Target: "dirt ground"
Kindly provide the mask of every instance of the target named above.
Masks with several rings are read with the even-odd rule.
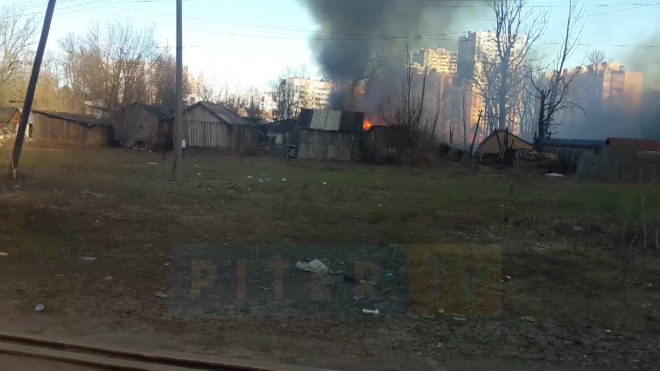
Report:
[[[592,183],[577,179],[548,179],[533,169],[509,171],[448,164],[420,169],[253,158],[232,158],[205,151],[190,151],[185,162],[185,182],[170,184],[171,162],[154,153],[118,150],[27,150],[21,161],[21,179],[17,182],[2,178],[0,204],[0,255],[0,319],[4,330],[135,349],[198,353],[348,370],[470,370],[656,369],[660,356],[658,333],[660,329],[660,263],[654,253],[660,246],[660,189],[655,185]],[[322,275],[299,271],[294,264],[318,258],[335,274]],[[0,167],[8,167],[8,150],[0,149]],[[362,314],[362,309],[379,309],[380,315]],[[44,313],[34,313],[37,303],[45,305]]]

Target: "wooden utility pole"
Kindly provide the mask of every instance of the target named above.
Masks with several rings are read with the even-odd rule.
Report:
[[[173,180],[178,182],[182,180],[182,142],[183,136],[182,113],[183,109],[182,78],[183,73],[182,52],[182,0],[176,0],[176,26],[177,30],[176,41],[176,98],[177,102],[174,132],[174,141],[175,155],[172,174]]]
[[[476,139],[477,134],[479,129],[483,111],[480,110],[478,119],[474,133],[472,141],[470,148],[470,155],[474,154],[473,153],[473,150]]]
[[[30,115],[35,92],[45,49],[56,2],[56,0],[49,0],[43,25],[42,32],[35,58],[31,75],[29,82],[18,129],[9,169],[9,173],[15,180],[17,177],[17,172],[25,134]]]

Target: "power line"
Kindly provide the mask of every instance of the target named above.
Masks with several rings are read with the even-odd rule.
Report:
[[[223,24],[249,27],[269,29],[288,31],[314,33],[334,35],[355,36],[366,37],[385,38],[389,37],[396,38],[416,38],[455,35],[464,34],[468,31],[461,32],[445,33],[425,35],[415,35],[404,37],[399,36],[366,34],[318,30],[310,30],[290,28],[273,26],[224,21],[203,18],[195,17],[185,17],[185,19],[201,21],[205,22]],[[173,15],[165,13],[154,12],[120,7],[108,6],[110,8],[120,10],[144,13],[172,17]],[[632,8],[621,9],[613,11],[598,13],[588,14],[587,17],[624,11],[641,7],[656,5],[660,5],[660,2],[657,3],[649,4]],[[550,22],[555,22],[564,20],[566,19],[557,19]],[[484,1],[482,0],[474,0],[477,1]]]
[[[373,2],[375,6],[379,3],[386,3],[390,5],[401,7],[441,8],[490,8],[490,6],[485,3],[485,0],[426,0],[414,1],[392,0],[312,0],[321,2],[322,1],[340,3],[343,1],[348,2],[358,1],[367,2]],[[585,4],[584,7],[605,7],[628,6],[640,6],[652,4],[653,3],[641,3],[611,3]],[[529,4],[524,6],[524,8],[568,8],[570,5],[533,5]],[[469,2],[480,3],[479,5],[451,4],[446,4],[450,2],[463,3]],[[433,3],[443,2],[441,4],[433,4]]]
[[[273,26],[232,22],[193,17],[184,17],[184,19],[201,21],[205,22],[241,26],[259,28],[289,31],[337,35],[354,36],[367,37],[382,38],[391,37],[391,35],[365,34],[357,33],[340,32],[319,30],[313,30],[289,28]],[[128,11],[144,13],[165,16],[171,17],[174,15],[163,13],[153,12],[134,9],[116,7],[112,6],[108,6],[109,8]],[[445,33],[425,35],[421,35],[409,36],[412,37],[420,37],[443,36],[465,34],[465,32],[456,32],[452,33]]]
[[[315,38],[293,37],[285,37],[261,35],[257,35],[234,33],[221,32],[210,30],[206,30],[191,28],[184,28],[185,30],[229,36],[252,38],[283,40],[318,41],[362,41],[385,40],[424,40],[447,41],[456,41],[456,38],[437,38],[433,35],[399,36],[361,37],[353,38]],[[643,45],[621,44],[581,44],[576,45],[583,46],[604,46],[621,47],[660,48],[660,45]],[[149,23],[167,27],[174,27],[173,25],[146,20],[108,12],[95,9],[97,12]],[[562,43],[543,43],[546,45],[559,45]],[[467,32],[462,32],[459,34],[464,34]]]

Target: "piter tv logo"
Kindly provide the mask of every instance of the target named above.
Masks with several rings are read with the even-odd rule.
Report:
[[[255,247],[179,246],[173,249],[171,259],[171,292],[169,303],[174,314],[183,317],[281,316],[332,316],[361,315],[365,309],[393,316],[417,315],[422,316],[497,316],[501,309],[501,249],[496,246],[428,244],[407,246],[401,245],[371,246]],[[304,270],[300,267],[315,267]]]

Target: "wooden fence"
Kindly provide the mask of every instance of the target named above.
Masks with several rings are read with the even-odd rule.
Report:
[[[643,153],[632,151],[620,151],[609,149],[599,154],[589,153],[585,152],[581,153],[576,171],[577,177],[582,177],[616,181],[630,181],[655,184],[660,182],[660,153]]]

